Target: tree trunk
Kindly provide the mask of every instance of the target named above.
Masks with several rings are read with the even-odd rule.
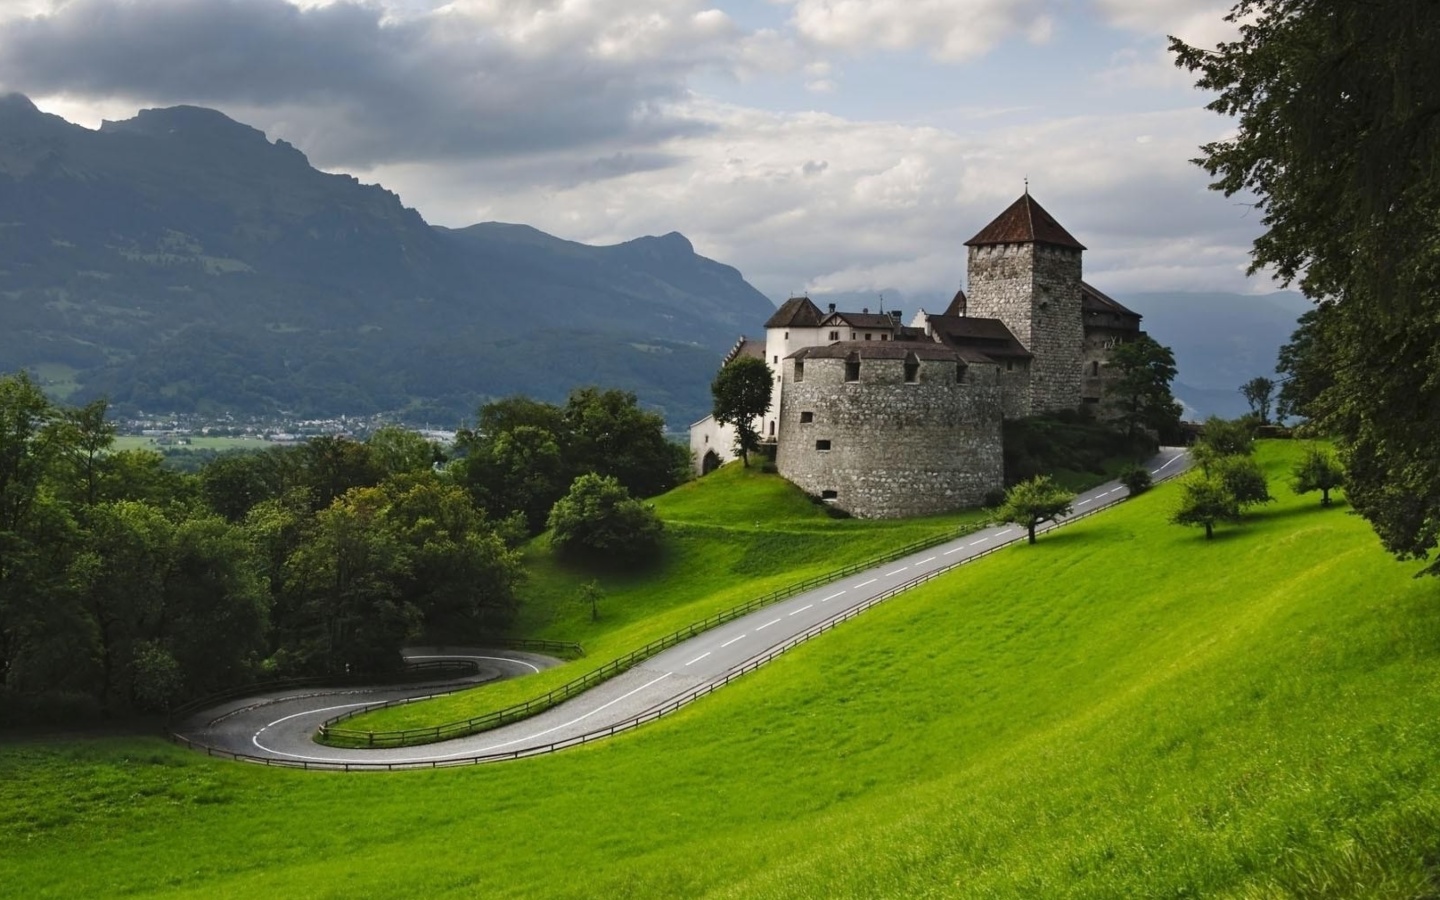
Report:
[[[1322,506],[1328,506],[1332,504],[1329,496],[1329,488],[1322,488]]]
[[[1028,526],[1028,543],[1033,545],[1036,541],[1036,524],[1032,522]]]
[[[1206,539],[1209,540],[1213,538],[1213,523],[1209,522],[1205,522]]]

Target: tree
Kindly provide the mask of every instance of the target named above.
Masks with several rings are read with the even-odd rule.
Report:
[[[1268,490],[1268,483],[1264,472],[1251,457],[1238,455],[1222,457],[1213,465],[1213,473],[1222,483],[1241,509],[1250,506],[1271,502],[1272,498]]]
[[[1333,455],[1317,447],[1310,447],[1292,470],[1292,487],[1295,492],[1301,495],[1319,490],[1322,494],[1321,506],[1331,505],[1330,491],[1344,486],[1345,472]]]
[[[1237,500],[1218,477],[1200,473],[1183,481],[1181,503],[1171,517],[1171,523],[1188,526],[1204,526],[1207,541],[1212,538],[1215,525],[1221,522],[1239,522],[1240,510]]]
[[[589,606],[592,622],[598,621],[598,603],[604,594],[596,580],[590,580],[580,587],[580,601]]]
[[[1152,477],[1150,471],[1142,465],[1135,465],[1120,473],[1119,480],[1127,488],[1129,496],[1137,496],[1152,488]]]
[[[1268,425],[1275,386],[1274,380],[1261,376],[1256,376],[1240,387],[1239,391],[1248,403],[1253,414],[1257,416],[1261,425]]]
[[[365,442],[372,464],[387,477],[401,474],[428,471],[445,457],[437,445],[412,430],[390,425],[376,429]]]
[[[1146,335],[1141,335],[1137,340],[1121,344],[1112,351],[1106,366],[1119,371],[1119,376],[1108,389],[1109,401],[1125,426],[1127,437],[1135,438],[1144,428],[1163,436],[1178,431],[1179,409],[1169,388],[1177,373],[1173,352]]]
[[[998,511],[998,516],[1003,521],[1027,527],[1029,544],[1036,543],[1036,526],[1048,521],[1055,521],[1058,517],[1070,514],[1075,495],[1054,483],[1050,477],[1042,475],[1020,482],[1007,491],[1004,503]]]
[[[555,503],[548,520],[552,545],[561,556],[587,560],[640,561],[652,557],[657,552],[663,524],[651,507],[631,497],[616,479],[591,473],[577,478],[566,495]]]
[[[1198,445],[1212,452],[1215,457],[1243,455],[1247,456],[1253,452],[1253,438],[1250,425],[1244,419],[1226,420],[1212,415],[1203,423],[1201,432],[1197,440]]]
[[[1208,108],[1236,120],[1231,138],[1202,146],[1201,165],[1215,177],[1212,187],[1228,195],[1253,194],[1266,230],[1253,244],[1252,271],[1269,270],[1319,303],[1318,327],[1305,335],[1313,345],[1290,350],[1311,355],[1330,373],[1318,394],[1305,396],[1305,412],[1319,429],[1334,435],[1347,469],[1347,497],[1399,558],[1428,559],[1440,540],[1440,441],[1440,380],[1435,379],[1440,330],[1440,168],[1435,165],[1440,139],[1440,23],[1433,0],[1378,0],[1372,3],[1340,3],[1315,0],[1241,0],[1229,16],[1241,25],[1239,39],[1207,50],[1171,40],[1178,65],[1198,74],[1197,86],[1217,94]],[[1440,575],[1440,561],[1426,569]]]
[[[688,449],[666,439],[664,432],[665,423],[662,416],[639,408],[635,394],[631,392],[584,387],[571,392],[563,415],[570,442],[564,449],[568,471],[576,474],[591,472],[615,477],[635,497],[649,497],[665,492],[677,484],[688,465]]]
[[[748,468],[748,454],[759,447],[760,436],[754,425],[755,421],[770,408],[772,396],[772,373],[763,360],[741,355],[722,368],[712,383],[713,417],[719,425],[732,425],[737,432],[736,447],[739,451],[744,465]]]
[[[1279,349],[1276,371],[1283,376],[1277,398],[1277,415],[1282,420],[1295,416],[1319,420],[1322,416],[1318,403],[1334,383],[1334,361],[1326,356],[1321,332],[1333,318],[1334,304],[1317,306],[1299,316],[1298,324],[1289,341]]]

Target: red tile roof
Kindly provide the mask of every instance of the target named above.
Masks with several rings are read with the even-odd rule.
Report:
[[[980,246],[1006,244],[1040,243],[1082,250],[1086,249],[1031,197],[1027,192],[970,240],[966,242],[966,246]]]

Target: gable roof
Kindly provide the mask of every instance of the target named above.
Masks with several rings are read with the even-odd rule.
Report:
[[[1087,311],[1108,312],[1134,318],[1138,321],[1142,316],[1127,308],[1107,295],[1082,280],[1081,284],[1082,298],[1082,309]]]
[[[944,311],[943,315],[948,316],[962,316],[966,313],[968,302],[966,295],[963,289],[959,289],[955,294],[948,307]]]
[[[1086,249],[1031,197],[1027,192],[965,244],[969,246],[1038,243],[1081,250]]]
[[[928,321],[935,338],[950,347],[978,350],[988,356],[998,359],[1028,359],[1033,357],[1000,319],[957,316],[937,316],[931,315]]]
[[[743,335],[722,360],[722,367],[742,356],[752,357],[764,361],[766,344],[763,340],[747,339]]]
[[[765,323],[765,328],[818,327],[822,318],[821,310],[807,297],[793,297],[784,302]]]
[[[898,318],[887,313],[853,312],[836,312],[827,315],[821,325],[842,322],[854,328],[883,329],[897,328],[901,324]]]

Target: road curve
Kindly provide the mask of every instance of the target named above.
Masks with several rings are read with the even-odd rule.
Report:
[[[735,671],[831,621],[852,615],[881,595],[1005,545],[1026,539],[1025,529],[1015,525],[999,525],[979,531],[793,597],[713,629],[661,653],[617,677],[537,716],[477,735],[417,747],[364,750],[335,749],[315,743],[312,737],[322,721],[344,711],[397,698],[434,693],[435,685],[397,688],[292,691],[283,695],[249,698],[197,713],[175,728],[175,736],[195,747],[264,763],[322,768],[399,768],[439,766],[545,752],[583,737],[612,733],[727,680]],[[556,662],[543,656],[505,651],[465,651],[458,656],[473,658],[487,668],[476,680],[512,677]],[[1124,499],[1129,493],[1116,481],[1078,495],[1071,518],[1079,517]],[[1177,475],[1189,465],[1184,448],[1165,448],[1147,464],[1156,481]],[[436,649],[412,657],[457,655]],[[1038,529],[1044,532],[1064,524],[1063,520]]]

